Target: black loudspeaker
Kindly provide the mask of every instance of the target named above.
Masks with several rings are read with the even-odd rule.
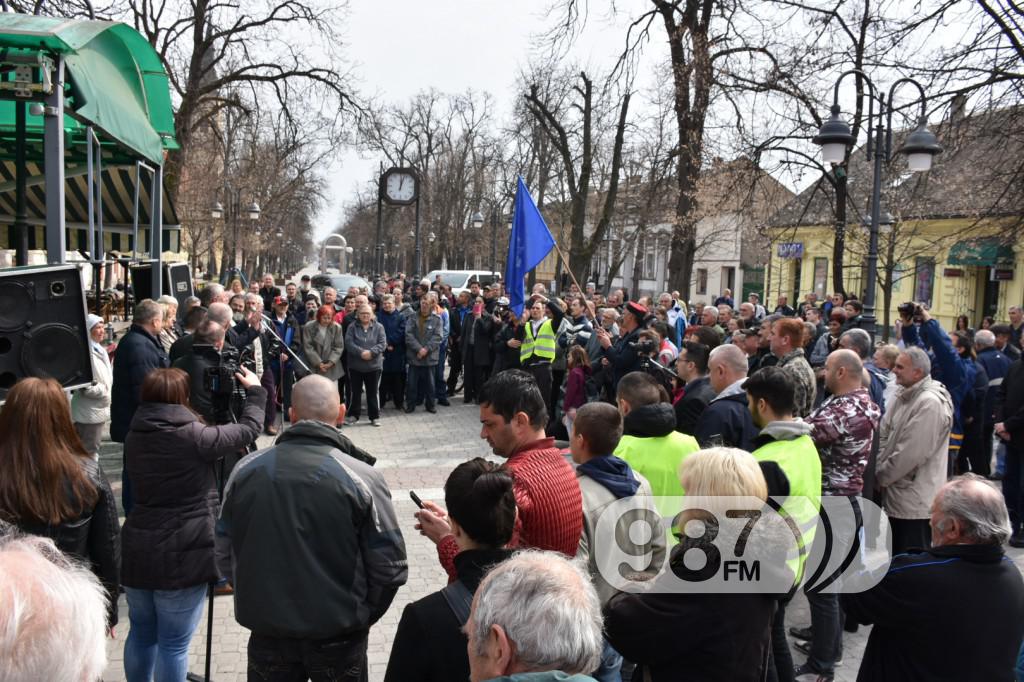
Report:
[[[86,317],[85,299],[80,272],[75,265],[32,268],[13,268],[0,271],[0,401],[4,400],[9,389],[20,379],[26,377],[52,377],[69,389],[87,385],[93,382]]]
[[[185,299],[195,294],[194,290],[189,263],[164,263],[161,285],[161,294],[174,296],[179,304],[179,313],[183,313]],[[152,262],[136,263],[130,267],[132,286],[136,301],[152,297]]]
[[[183,315],[185,308],[185,300],[194,295],[194,291],[190,265],[186,263],[166,263],[162,283],[164,291],[175,298],[179,304],[179,315]]]

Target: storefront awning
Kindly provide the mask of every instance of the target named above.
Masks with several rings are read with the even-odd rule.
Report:
[[[980,237],[959,241],[951,247],[947,261],[949,265],[983,267],[992,267],[1003,265],[1012,264],[1015,259],[1012,245],[999,237]]]

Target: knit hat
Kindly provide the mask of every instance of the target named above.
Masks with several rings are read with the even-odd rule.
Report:
[[[86,319],[86,323],[87,331],[91,332],[92,329],[98,324],[103,324],[103,320],[101,317],[94,314],[87,314]]]

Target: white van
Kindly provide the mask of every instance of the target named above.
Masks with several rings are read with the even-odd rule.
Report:
[[[463,291],[468,291],[470,281],[475,279],[483,287],[501,279],[501,273],[471,270],[435,270],[428,273],[425,278],[433,285],[439,275],[443,284],[451,286],[453,295],[457,295]]]

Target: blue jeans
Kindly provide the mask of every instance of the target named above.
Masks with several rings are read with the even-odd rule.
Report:
[[[124,646],[124,663],[127,682],[182,682],[187,674],[189,644],[201,617],[208,586],[202,583],[197,586],[175,590],[152,590],[124,587],[129,608],[130,630]]]
[[[623,657],[613,648],[606,638],[603,642],[603,648],[601,656],[600,667],[590,675],[598,682],[621,682],[622,678],[621,673],[623,662]]]

